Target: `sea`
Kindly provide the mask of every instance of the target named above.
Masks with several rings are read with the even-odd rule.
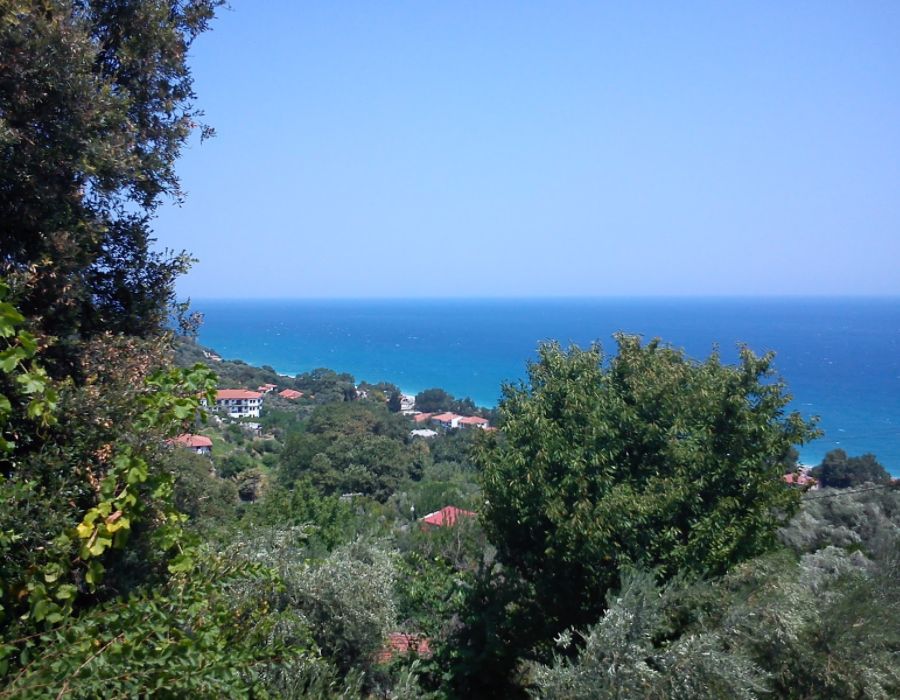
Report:
[[[471,397],[479,406],[496,406],[503,384],[522,381],[540,343],[552,340],[584,347],[597,340],[609,353],[615,350],[613,334],[619,331],[662,340],[701,360],[717,347],[726,362],[736,361],[740,343],[759,353],[775,351],[775,369],[786,380],[794,408],[806,417],[818,416],[825,436],[801,448],[801,462],[816,465],[829,450],[842,447],[850,456],[870,452],[895,476],[900,476],[900,298],[660,298],[285,300],[194,300],[193,309],[205,315],[198,340],[228,359],[239,359],[253,365],[267,365],[288,376],[321,367],[352,373],[358,381],[390,381],[411,395],[429,387],[441,387],[458,397]]]

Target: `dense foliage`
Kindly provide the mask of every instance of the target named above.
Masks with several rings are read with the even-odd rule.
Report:
[[[798,496],[783,487],[781,461],[792,445],[812,437],[814,428],[795,414],[783,415],[788,399],[781,383],[769,381],[772,357],[758,358],[743,349],[738,367],[723,366],[715,354],[701,364],[687,359],[682,353],[655,341],[643,346],[636,337],[618,336],[618,353],[605,365],[599,348],[564,351],[554,344],[541,347],[539,360],[529,367],[530,385],[506,388],[500,411],[504,422],[503,439],[485,445],[478,453],[478,463],[484,471],[485,527],[510,575],[507,585],[517,587],[517,613],[503,651],[529,654],[531,646],[545,647],[554,636],[571,625],[581,627],[604,613],[608,592],[617,585],[621,570],[635,566],[653,568],[663,580],[679,573],[719,576],[736,564],[766,551],[774,543],[776,528],[796,510]]]
[[[0,214],[5,229],[0,241],[0,260],[23,310],[37,329],[60,339],[46,354],[65,371],[72,371],[65,362],[79,352],[68,343],[72,337],[88,337],[108,331],[147,336],[157,333],[171,299],[173,278],[187,268],[188,256],[152,252],[149,220],[163,196],[181,196],[173,162],[197,123],[191,75],[185,60],[190,45],[207,27],[219,0],[121,2],[116,0],[1,0],[0,5]]]
[[[307,478],[325,493],[355,493],[369,496],[384,501],[397,489],[402,480],[421,475],[427,453],[416,444],[406,445],[404,440],[409,430],[406,419],[389,412],[385,406],[367,402],[327,404],[316,409],[305,425],[305,431],[292,434],[287,439],[282,455],[283,468],[280,473],[285,484],[290,485],[299,478]]]

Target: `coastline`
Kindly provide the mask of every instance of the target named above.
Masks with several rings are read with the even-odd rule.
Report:
[[[828,449],[816,448],[816,442],[809,446],[798,446],[798,468],[806,470],[815,468],[820,465]],[[414,396],[420,392],[430,388],[447,388],[434,384],[416,389],[411,389],[401,385],[386,376],[375,379],[357,376],[352,371],[338,367],[328,367],[327,369],[340,373],[347,373],[352,375],[357,383],[364,382],[376,382],[383,381],[391,383],[398,387],[402,394]],[[293,380],[297,375],[310,371],[316,367],[292,373],[287,372],[266,363],[259,364],[240,358],[224,358],[228,360],[238,360],[251,366],[259,368],[265,365],[272,367],[278,376]],[[472,400],[481,408],[494,409],[498,407],[498,402],[484,403],[474,398]],[[900,478],[900,471],[891,469],[889,465],[884,465],[893,478]]]
[[[226,357],[241,358],[255,366],[268,365],[289,376],[322,366],[371,382],[390,381],[411,395],[436,385],[458,397],[470,396],[479,406],[496,407],[503,383],[524,380],[527,362],[535,357],[538,343],[551,338],[584,346],[599,338],[607,352],[614,350],[612,334],[621,329],[650,338],[659,337],[701,360],[717,346],[724,362],[735,362],[738,344],[744,342],[758,354],[776,350],[775,371],[786,380],[794,400],[788,410],[798,410],[804,417],[820,416],[824,437],[800,449],[801,461],[817,464],[828,451],[839,447],[856,456],[871,451],[894,476],[900,475],[900,354],[900,299],[859,300],[841,299],[693,300],[689,299],[461,300],[243,300],[239,302],[197,301],[194,306],[206,317],[198,341],[219,351]]]

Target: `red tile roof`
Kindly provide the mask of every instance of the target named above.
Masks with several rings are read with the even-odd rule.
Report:
[[[423,523],[440,527],[445,526],[453,526],[460,517],[475,517],[476,513],[458,508],[454,506],[447,506],[437,511],[426,515],[419,519]]]
[[[186,433],[178,436],[170,441],[180,445],[191,448],[212,447],[212,441],[207,437],[200,435],[190,434]]]
[[[460,415],[449,412],[445,412],[440,414],[432,415],[430,420],[445,423],[449,423],[454,420],[463,418]]]
[[[385,646],[376,654],[376,661],[379,663],[387,663],[395,656],[399,654],[415,653],[417,656],[427,657],[431,656],[431,652],[429,639],[423,635],[418,634],[400,633],[389,633]]]
[[[460,424],[469,425],[487,425],[490,421],[488,419],[476,416],[467,416],[460,419],[459,422]]]
[[[253,391],[241,389],[223,389],[217,391],[217,400],[236,399],[258,399],[262,397],[261,393]]]
[[[428,421],[434,414],[430,413],[420,413],[415,415],[414,416],[414,421],[417,423]]]
[[[297,399],[303,397],[303,392],[291,389],[286,389],[279,392],[279,396],[290,400]]]

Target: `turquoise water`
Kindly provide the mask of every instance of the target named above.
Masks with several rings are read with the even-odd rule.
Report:
[[[458,396],[471,396],[479,405],[495,405],[502,382],[524,379],[526,364],[540,341],[553,339],[585,345],[596,339],[612,350],[612,334],[620,330],[663,339],[702,359],[718,343],[725,360],[734,361],[738,342],[746,342],[755,352],[777,351],[776,368],[787,381],[797,410],[806,415],[820,415],[825,437],[803,448],[800,455],[806,463],[818,462],[827,450],[840,446],[851,454],[873,451],[894,475],[900,475],[900,299],[629,299],[479,300],[195,300],[193,308],[206,314],[199,341],[219,351],[226,358],[267,365],[291,375],[317,367],[328,367],[368,381],[390,380],[409,393],[438,385]]]

